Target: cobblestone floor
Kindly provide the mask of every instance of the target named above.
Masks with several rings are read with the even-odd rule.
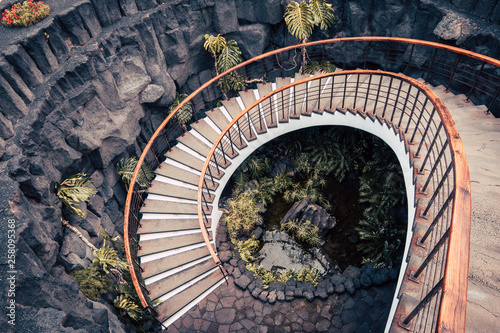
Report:
[[[278,301],[272,305],[253,298],[247,290],[243,291],[235,285],[231,276],[228,285],[223,284],[191,310],[169,327],[169,332],[305,332],[309,332],[376,333],[383,332],[389,311],[395,287],[395,282],[390,282],[380,286],[375,286],[365,289],[359,289],[352,295],[346,292],[339,295],[333,294],[324,300],[316,298],[311,303],[303,298],[297,298],[292,301]]]

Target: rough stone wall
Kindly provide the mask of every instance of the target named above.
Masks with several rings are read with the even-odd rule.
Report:
[[[35,327],[43,331],[67,331],[82,329],[93,332],[117,332],[134,330],[121,323],[112,307],[87,300],[78,290],[77,283],[66,273],[90,264],[93,255],[72,233],[60,227],[61,204],[53,192],[54,185],[78,171],[91,174],[98,193],[86,207],[86,219],[68,215],[69,221],[97,246],[103,242],[98,233],[102,225],[111,235],[123,235],[123,214],[125,191],[114,166],[120,158],[139,154],[143,139],[147,140],[162,119],[160,110],[172,100],[177,92],[191,92],[212,77],[211,70],[212,60],[203,47],[204,33],[224,34],[238,42],[246,59],[250,58],[276,47],[295,44],[296,40],[289,36],[281,19],[288,0],[82,0],[74,2],[46,0],[54,8],[49,18],[29,28],[10,30],[0,27],[0,104],[0,218],[1,244],[6,244],[6,222],[10,217],[16,219],[17,235],[17,330],[26,332]],[[436,6],[437,1],[396,0],[392,1],[356,0],[335,2],[336,23],[328,31],[315,33],[312,39],[364,35],[382,35],[436,40],[440,37],[482,53],[498,54],[498,37],[491,26],[465,17],[444,2]],[[0,251],[0,262],[3,282],[6,274],[6,251]],[[454,25],[453,14],[464,18],[462,25]],[[464,32],[463,24],[481,27]],[[0,315],[1,326],[6,327],[3,322],[7,316]]]

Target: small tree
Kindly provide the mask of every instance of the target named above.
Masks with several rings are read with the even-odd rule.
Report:
[[[326,30],[333,24],[334,18],[332,5],[323,0],[309,0],[309,4],[303,1],[300,4],[294,1],[289,4],[286,9],[284,15],[285,22],[290,33],[294,36],[299,39],[299,43],[306,43],[314,28],[314,27],[319,26],[321,30]],[[301,48],[302,62],[300,70],[301,74],[303,69],[307,62],[307,52],[304,46]]]

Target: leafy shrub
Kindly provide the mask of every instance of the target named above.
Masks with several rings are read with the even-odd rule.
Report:
[[[115,298],[114,302],[114,306],[119,310],[121,314],[125,313],[129,315],[133,320],[138,321],[141,319],[143,314],[144,310],[137,305],[133,300],[131,300],[129,296],[124,294],[121,294]]]
[[[129,185],[138,162],[137,157],[133,156],[134,157],[123,158],[119,161],[116,167],[118,173],[121,177],[122,180],[128,188]],[[136,180],[136,181],[140,188],[147,188],[151,185],[151,181],[154,177],[154,174],[149,165],[145,162],[143,162],[141,169]]]
[[[295,239],[301,242],[304,242],[308,244],[312,247],[318,247],[322,244],[322,240],[319,234],[319,228],[311,223],[312,222],[308,220],[300,224],[297,219],[284,222],[281,226],[281,230],[285,231]]]
[[[81,291],[90,299],[96,301],[98,300],[100,295],[113,290],[113,285],[111,281],[104,271],[101,268],[98,262],[94,261],[93,263],[84,269],[80,270],[76,270],[70,273],[77,282]]]
[[[63,203],[67,208],[70,213],[74,213],[82,217],[84,216],[84,213],[77,207],[80,202],[88,202],[98,191],[91,187],[92,183],[91,176],[83,173],[79,173],[69,177],[56,187],[56,194]]]
[[[257,278],[258,276],[262,277],[263,281],[263,288],[264,290],[268,288],[270,283],[276,280],[272,272],[267,271],[262,265],[258,265],[250,263],[246,264],[246,269],[250,271],[254,272],[254,278]]]
[[[22,3],[17,3],[12,6],[10,10],[6,9],[2,14],[2,23],[7,26],[16,27],[25,27],[30,26],[42,20],[49,15],[50,7],[42,1],[27,0]]]
[[[241,258],[247,263],[253,260],[254,259],[253,255],[256,253],[259,248],[260,242],[253,237],[245,241],[237,241],[235,245],[240,254]]]
[[[181,125],[182,126],[183,126],[191,120],[193,113],[193,106],[190,100],[189,102],[179,109],[176,114],[175,117]],[[167,116],[179,105],[189,96],[186,94],[180,94],[176,96],[176,97],[169,105],[165,113],[165,116]]]
[[[256,225],[261,222],[262,218],[259,213],[259,209],[250,192],[246,191],[237,196],[236,198],[233,198],[228,201],[228,207],[224,210],[225,214],[223,221],[227,225],[229,234],[232,238],[236,238],[239,233],[250,233]]]
[[[335,71],[336,67],[335,65],[330,63],[331,62],[321,61],[322,62],[313,61],[312,63],[307,65],[303,67],[303,73],[306,74],[314,74],[315,72],[326,73],[332,73]]]
[[[317,269],[309,267],[303,266],[299,272],[297,272],[293,269],[286,269],[280,272],[280,276],[276,280],[285,284],[289,280],[295,280],[301,282],[311,282],[314,286],[318,286],[317,285],[321,276],[321,275]]]

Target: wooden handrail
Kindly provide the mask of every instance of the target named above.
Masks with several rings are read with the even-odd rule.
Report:
[[[198,204],[198,215],[200,228],[204,229],[204,224],[202,210],[202,195],[205,176],[212,158],[219,144],[232,127],[245,115],[264,101],[281,92],[294,86],[317,80],[334,76],[354,75],[358,74],[369,75],[382,75],[400,79],[421,90],[429,99],[439,114],[453,154],[455,191],[448,249],[442,296],[438,322],[438,332],[465,332],[465,311],[466,313],[468,275],[471,204],[469,172],[463,146],[457,129],[448,110],[439,97],[429,88],[422,83],[412,78],[399,74],[381,71],[350,70],[340,72],[323,74],[299,80],[283,86],[265,95],[252,103],[231,120],[229,124],[223,129],[213,144],[202,167],[197,196]],[[208,232],[203,233],[204,241],[209,244]]]
[[[500,60],[455,47],[438,43],[406,38],[386,37],[374,37],[357,37],[339,38],[310,42],[291,46],[271,51],[254,58],[248,60],[218,75],[202,85],[192,93],[177,106],[161,124],[155,132],[142,152],[131,180],[126,199],[124,215],[124,242],[127,260],[130,266],[130,271],[133,283],[143,306],[148,307],[147,302],[143,294],[137,277],[134,269],[129,239],[129,224],[131,203],[136,181],[142,165],[144,163],[146,155],[150,150],[154,141],[157,139],[161,132],[181,108],[189,102],[202,91],[214,83],[221,78],[233,71],[260,60],[285,52],[306,47],[345,42],[393,42],[426,46],[446,50],[488,63],[500,68]],[[470,188],[463,187],[464,197],[461,200],[470,201]],[[452,258],[463,258],[467,253],[451,253],[447,254]],[[464,239],[465,235],[461,237],[456,236],[450,237],[450,242],[454,243]],[[466,181],[465,176],[456,177],[456,181],[459,189],[462,181]],[[216,263],[220,262],[212,248],[210,252]],[[465,158],[464,154],[456,154],[455,159]],[[463,152],[463,148],[459,149],[461,144],[457,143],[456,150]],[[452,285],[450,281],[445,280],[445,286]],[[205,229],[205,234],[208,234],[204,225],[202,229]],[[469,193],[468,198],[465,193]],[[459,196],[457,200],[461,199]]]

